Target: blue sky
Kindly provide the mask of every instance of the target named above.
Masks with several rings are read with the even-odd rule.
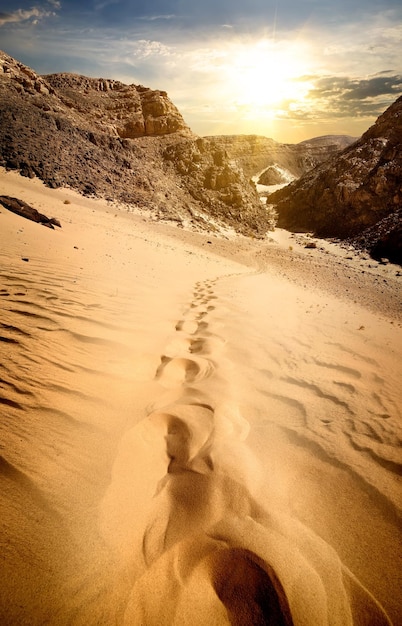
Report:
[[[2,0],[0,7],[0,48],[41,74],[69,71],[91,76],[111,78],[166,91],[195,133],[202,135],[214,134],[253,133],[269,136],[279,141],[296,142],[310,137],[331,133],[361,135],[402,92],[402,3],[398,0],[246,0],[149,0],[142,2],[131,0]]]

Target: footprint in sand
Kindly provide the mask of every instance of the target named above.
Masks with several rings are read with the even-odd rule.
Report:
[[[213,372],[215,368],[213,363],[207,359],[178,357],[172,358],[165,356],[161,356],[161,365],[159,366],[155,376],[156,379],[161,381],[164,386],[173,386],[188,383],[198,382],[210,376]]]
[[[293,626],[293,622],[287,597],[282,585],[273,568],[253,553],[247,550],[239,548],[229,548],[213,552],[209,559],[209,564],[212,586],[218,597],[226,608],[230,624],[234,626],[256,625]]]
[[[212,309],[212,281],[196,284],[192,308],[177,322],[173,336],[162,356],[154,377],[166,388],[147,409],[147,415],[128,437],[126,456],[121,459],[120,468],[127,481],[120,481],[115,490],[131,501],[137,472],[126,470],[129,463],[137,464],[148,480],[142,503],[136,502],[132,510],[133,521],[142,515],[143,524],[138,535],[144,561],[143,574],[136,579],[123,619],[123,624],[143,623],[152,626],[163,624],[231,624],[235,626],[288,626],[307,624],[315,626],[365,624],[389,626],[388,619],[371,597],[342,566],[334,550],[299,522],[275,510],[265,511],[258,503],[258,462],[245,443],[250,426],[232,400],[225,385],[222,389],[220,376],[205,384],[198,384],[215,375],[226,362],[219,360],[218,350],[225,344],[223,339],[209,332],[208,314]],[[276,389],[272,396],[292,409],[302,423],[306,418],[306,406]],[[311,384],[306,388],[312,395],[338,405],[342,402],[338,397]],[[289,377],[282,381],[290,390],[305,389],[303,381]],[[130,539],[133,524],[122,519]],[[121,507],[113,505],[112,511],[120,511]],[[351,386],[346,389],[351,396],[353,390]],[[123,552],[128,552],[122,540]]]
[[[180,320],[176,325],[175,329],[178,331],[182,331],[190,335],[192,335],[196,333],[199,328],[199,324],[194,320],[187,320],[183,319],[185,320]]]
[[[205,283],[205,286],[198,282],[193,293],[194,297],[188,310],[184,315],[183,319],[179,320],[175,326],[176,334],[166,348],[165,354],[161,356],[161,362],[155,374],[155,379],[160,380],[164,386],[170,387],[190,383],[196,383],[210,376],[215,370],[215,363],[208,359],[200,357],[204,354],[211,354],[225,343],[219,337],[209,338],[199,335],[206,332],[209,324],[203,319],[216,308],[208,303],[215,297],[210,283]],[[197,355],[191,359],[188,355]]]

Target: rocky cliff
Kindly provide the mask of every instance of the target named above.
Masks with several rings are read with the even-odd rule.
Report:
[[[346,238],[357,241],[371,251],[380,245],[383,255],[399,262],[402,260],[394,244],[398,237],[391,234],[400,227],[400,217],[402,206],[402,96],[388,108],[359,140],[335,156],[287,187],[271,195],[270,200],[275,206],[278,213],[278,226],[295,231],[312,231],[319,236]]]
[[[68,186],[88,195],[103,197],[110,200],[149,210],[157,219],[168,219],[202,228],[210,228],[229,225],[239,232],[262,237],[273,224],[269,214],[260,202],[254,186],[244,175],[241,169],[233,165],[223,151],[208,141],[197,138],[188,127],[177,109],[163,91],[154,91],[142,86],[124,84],[113,80],[89,78],[72,74],[57,74],[41,76],[4,53],[0,53],[0,164],[6,168],[19,170],[22,175],[39,177],[50,187]]]
[[[107,131],[113,136],[132,139],[147,136],[157,136],[170,134],[176,132],[187,135],[192,134],[178,110],[169,99],[165,91],[154,91],[140,85],[126,85],[118,81],[106,79],[95,79],[68,73],[47,75],[43,77],[67,107],[83,115],[91,127],[103,131]]]
[[[331,135],[316,138],[296,144],[283,144],[266,137],[255,135],[230,135],[210,137],[206,138],[216,147],[226,151],[230,159],[234,160],[243,170],[246,176],[260,175],[258,183],[265,185],[272,185],[289,182],[289,177],[298,178],[308,171],[355,141],[357,139],[346,135],[339,136]],[[287,177],[280,176],[281,168],[287,172]],[[279,166],[279,171],[275,168]]]

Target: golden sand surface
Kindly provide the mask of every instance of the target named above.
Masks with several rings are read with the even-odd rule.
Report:
[[[1,549],[0,622],[9,625],[234,625],[292,624],[296,626],[401,625],[401,483],[402,329],[398,311],[402,295],[395,266],[376,267],[368,260],[341,261],[336,252],[295,250],[285,233],[273,233],[273,241],[253,242],[228,234],[224,237],[185,231],[65,189],[49,190],[40,182],[0,170],[0,193],[23,199],[44,214],[59,218],[63,228],[51,230],[0,208],[0,539]]]

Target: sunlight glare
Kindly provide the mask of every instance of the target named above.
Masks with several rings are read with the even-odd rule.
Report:
[[[300,43],[284,44],[265,39],[251,45],[241,45],[234,51],[230,68],[228,70],[228,85],[238,108],[259,111],[265,110],[269,116],[269,108],[273,109],[285,101],[302,101],[306,96],[311,86],[307,80],[300,80],[309,73],[309,66],[306,52]]]

